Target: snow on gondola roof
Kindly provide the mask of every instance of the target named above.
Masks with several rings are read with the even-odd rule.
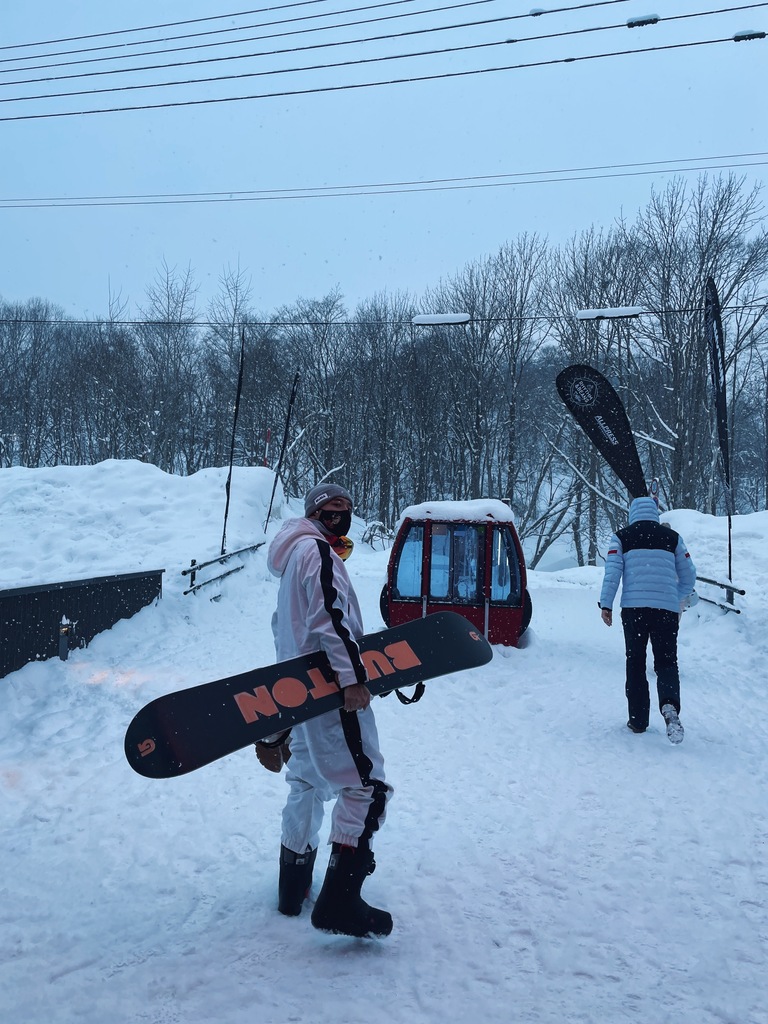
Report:
[[[397,523],[396,531],[407,518],[418,521],[427,519],[439,521],[454,522],[514,522],[514,516],[511,508],[499,499],[486,498],[464,501],[430,501],[410,506],[404,509]]]

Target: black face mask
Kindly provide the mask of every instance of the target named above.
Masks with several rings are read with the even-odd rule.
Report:
[[[319,518],[323,526],[328,532],[334,536],[339,537],[346,535],[351,527],[351,512],[347,511],[320,511]]]

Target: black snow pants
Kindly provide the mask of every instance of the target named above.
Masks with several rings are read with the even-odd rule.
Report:
[[[657,685],[659,709],[668,703],[673,705],[676,711],[680,712],[680,685],[677,658],[677,640],[679,624],[679,614],[670,611],[652,608],[628,608],[621,611],[626,653],[626,693],[630,723],[640,729],[648,728],[650,708],[649,686],[646,674],[646,652],[649,639],[652,647]]]

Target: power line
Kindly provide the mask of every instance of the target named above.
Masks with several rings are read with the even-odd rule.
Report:
[[[340,48],[374,42],[390,41],[415,36],[488,26],[517,19],[518,15],[389,33],[350,40],[334,41],[240,54],[212,57],[204,57],[161,64],[147,64],[136,67],[85,71],[67,75],[60,74],[0,83],[0,88],[99,77],[129,74],[285,55],[320,49]],[[1,102],[8,102],[67,97],[173,86],[200,84],[273,74],[324,69],[412,57],[431,56],[499,45],[538,42],[628,28],[627,22],[590,27],[469,45],[404,54],[282,70],[228,75],[180,81],[144,84],[31,96],[11,97]],[[662,19],[667,23],[762,7],[768,7],[768,0],[715,11],[696,12]],[[41,68],[26,69],[0,69],[0,74],[17,74],[21,70],[41,70]],[[276,36],[258,36],[236,41],[240,43],[256,41]],[[115,58],[98,58],[99,61],[109,61]],[[281,36],[297,34],[292,32],[277,34]]]
[[[324,48],[343,47],[365,43],[387,41],[413,36],[479,27],[515,20],[518,16],[507,16],[498,18],[404,31],[397,33],[389,33],[350,40],[333,41],[252,53],[174,62],[130,68],[110,69],[66,75],[56,75],[4,83],[10,86],[99,76],[123,74],[141,71],[153,71],[189,66],[295,53]],[[264,36],[251,37],[236,42],[240,43],[300,34],[298,31]],[[556,37],[546,35],[514,40],[514,42],[525,42]],[[361,24],[371,24],[371,21],[349,23],[339,26],[327,26],[326,29],[342,27],[349,27]],[[18,73],[19,69],[0,70],[0,74]],[[115,58],[98,58],[102,61],[111,60]],[[199,45],[187,49],[200,49]],[[177,50],[154,52],[178,52]],[[325,29],[313,29],[312,31],[321,31]],[[174,84],[190,84],[188,83],[170,83]]]
[[[646,48],[547,60],[514,65],[449,72],[372,82],[320,87],[227,97],[172,101],[156,104],[140,104],[128,106],[85,110],[16,115],[0,117],[0,123],[7,122],[133,111],[140,111],[197,106],[349,91],[395,85],[469,77],[479,75],[591,61],[607,58],[678,50],[733,42],[739,40],[738,36],[658,46]],[[754,38],[765,38],[765,33],[759,33]]]
[[[149,320],[98,319],[53,318],[49,319],[14,317],[0,317],[0,324],[47,326],[91,326],[102,327],[123,326],[146,327],[156,326],[185,328],[196,327],[222,327],[221,322],[204,320],[163,321]],[[247,320],[238,323],[239,328],[259,327],[266,328],[331,326],[336,327],[375,326],[413,327],[413,320],[382,320],[368,321],[356,319],[325,321],[297,320],[284,321],[280,320],[257,321]],[[472,317],[466,324],[506,324],[530,322],[568,322],[583,323],[575,314],[541,314],[513,317]],[[705,312],[704,304],[686,307],[655,309],[643,309],[637,317],[677,315]],[[723,306],[722,313],[733,313],[764,307],[768,302],[768,296],[764,296],[747,303]],[[437,326],[441,327],[458,325],[427,325],[421,327]]]
[[[278,7],[266,8],[249,11],[169,23],[141,28],[118,30],[109,32],[78,36],[37,43],[16,44],[0,46],[0,51],[25,47],[52,45],[61,43],[133,33],[216,20],[254,15],[314,4],[325,0],[303,0],[303,2]],[[553,14],[566,13],[598,7],[604,7],[626,2],[628,0],[595,0],[591,2],[546,10],[537,10],[514,16],[518,19]],[[415,0],[389,0],[387,2],[310,16],[314,18],[333,17],[343,14],[396,6],[404,3],[415,2]],[[414,13],[421,14],[494,2],[494,0],[463,0],[465,1],[429,11]],[[238,26],[232,28],[200,33],[200,35],[209,35],[221,32],[231,32],[240,31],[242,27]],[[148,42],[162,42],[170,40],[143,40],[131,45],[141,45]],[[285,23],[289,20],[308,20],[307,17],[269,23],[274,25]],[[40,55],[43,58],[60,54]],[[187,35],[172,38],[191,38]],[[249,28],[258,26],[245,26]]]
[[[147,65],[137,68],[111,69],[68,76],[62,75],[17,81],[7,85],[16,85],[50,81],[61,81],[71,78],[88,77],[154,70],[267,56],[325,47],[342,46],[359,43],[401,38],[407,36],[482,26],[532,17],[535,15],[515,15],[445,26],[439,26],[408,32],[384,34],[358,40],[338,41],[301,47],[295,47],[258,53],[174,62],[158,65]],[[148,51],[138,54],[117,55],[55,65],[42,65],[36,68],[0,69],[0,74],[15,74],[25,70],[41,70],[48,67],[71,66],[76,63],[91,63],[158,55],[165,53],[178,53],[184,49],[199,50],[206,47],[228,45],[309,34],[410,17],[492,2],[496,0],[469,0],[466,2],[448,7],[427,9],[423,11],[409,12],[377,18],[353,21],[324,26],[318,26],[232,40],[225,43],[220,42],[156,51]],[[609,0],[609,2],[625,2],[625,0]],[[266,23],[266,27],[282,23]],[[195,84],[193,82],[171,84]],[[53,98],[39,96],[35,98]],[[264,26],[247,26],[251,28]]]
[[[412,12],[404,12],[371,18],[366,18],[320,26],[316,25],[304,28],[293,28],[281,32],[269,33],[249,37],[205,43],[197,43],[187,46],[119,54],[49,65],[40,65],[30,68],[12,68],[0,69],[3,74],[16,73],[26,70],[37,70],[59,66],[68,67],[77,64],[134,59],[140,56],[151,56],[225,46],[240,45],[247,42],[326,32],[336,29],[352,27],[421,16],[425,14],[437,13],[462,7],[469,7],[494,2],[496,0],[466,0],[462,3]],[[268,22],[219,31],[224,32],[242,31],[258,28],[269,28],[298,21],[307,21],[307,17],[298,19],[288,19],[284,21]],[[369,10],[369,8],[358,8],[342,12],[334,12],[334,15],[318,15],[312,17],[328,17],[346,13]],[[206,36],[212,33],[199,33],[191,36],[184,36],[176,38],[196,38],[201,35]],[[161,42],[169,40],[145,40],[133,45],[141,45],[148,42]],[[53,55],[38,55],[30,59],[44,59]],[[523,16],[518,15],[497,20],[511,20]],[[72,53],[95,52],[91,49],[82,51],[71,51]],[[398,0],[398,2],[413,2],[413,0]],[[104,47],[98,49],[111,49],[114,47]],[[1,63],[10,63],[7,58]]]
[[[15,96],[3,98],[0,102],[8,103],[46,99],[56,99],[153,89],[213,83],[322,70],[330,70],[411,58],[482,49],[503,45],[510,42],[503,40],[421,52],[358,59],[286,69],[266,70],[168,82],[117,86],[102,88],[25,96]],[[253,54],[248,56],[270,56],[270,54]]]
[[[440,179],[354,184],[285,189],[249,190],[233,190],[214,192],[135,195],[66,197],[42,197],[34,199],[0,199],[0,209],[69,208],[226,203],[350,197],[483,188],[571,182],[576,181],[743,168],[767,165],[768,161],[756,158],[768,157],[768,152],[760,152],[671,160],[652,161],[502,174],[468,176]],[[722,161],[743,161],[737,164]]]
[[[114,30],[97,33],[93,33],[36,42],[17,44],[9,44],[0,46],[0,50],[15,49],[24,47],[56,45],[63,43],[81,41],[89,39],[105,38],[148,31],[153,31],[181,26],[268,13],[300,7],[313,6],[326,0],[300,0],[300,2],[227,14],[185,20],[126,29]],[[375,7],[392,6],[397,3],[414,2],[414,0],[390,0],[389,3],[370,5]]]

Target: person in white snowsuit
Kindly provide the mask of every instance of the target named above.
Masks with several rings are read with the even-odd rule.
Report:
[[[369,906],[360,898],[360,887],[375,865],[371,848],[372,837],[383,823],[392,788],[387,784],[365,669],[356,639],[364,633],[359,604],[343,560],[353,547],[346,536],[351,524],[352,500],[347,490],[335,484],[319,484],[305,496],[305,516],[285,522],[268,548],[268,569],[281,580],[272,624],[278,662],[323,649],[346,697],[344,708],[295,726],[274,742],[290,759],[287,775],[289,792],[283,813],[278,910],[287,915],[298,915],[309,892],[325,802],[334,799],[329,840],[332,847],[327,874],[312,913],[312,925],[327,931],[360,936],[390,934],[393,921],[388,913]]]
[[[695,586],[696,570],[682,537],[668,526],[660,523],[658,506],[652,497],[637,497],[630,503],[629,525],[611,536],[605,563],[604,577],[599,603],[602,619],[608,626],[612,625],[612,606],[620,583],[622,583],[621,614],[626,650],[626,693],[629,715],[627,727],[637,734],[645,732],[649,724],[650,694],[646,671],[646,653],[649,639],[653,653],[659,708],[665,720],[669,739],[678,744],[683,738],[683,728],[680,722],[680,683],[677,656],[677,640],[680,615]]]

